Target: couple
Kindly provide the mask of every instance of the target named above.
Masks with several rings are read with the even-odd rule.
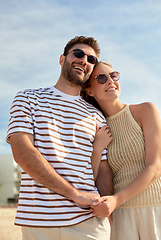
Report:
[[[161,200],[161,166],[161,150],[159,141],[161,134],[161,127],[159,114],[155,106],[149,102],[137,105],[126,105],[121,103],[118,98],[120,93],[119,78],[120,74],[112,69],[110,64],[97,61],[100,51],[97,41],[91,37],[80,36],[70,40],[64,48],[64,53],[60,56],[61,74],[55,86],[47,88],[21,91],[16,96],[11,107],[10,118],[6,142],[10,143],[15,161],[22,167],[22,176],[18,207],[15,221],[16,225],[22,226],[23,240],[42,239],[48,240],[55,239],[69,240],[86,239],[108,240],[111,236],[111,240],[136,239],[156,239],[160,236]],[[110,226],[111,212],[112,214],[112,232]],[[83,98],[79,94],[82,85],[81,94]]]

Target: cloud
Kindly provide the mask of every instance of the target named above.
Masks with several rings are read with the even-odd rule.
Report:
[[[1,93],[0,97],[1,103],[0,129],[3,133],[0,138],[0,154],[7,152],[9,148],[5,147],[4,138],[7,126],[9,114],[9,109],[14,96],[19,90],[30,88],[36,88],[50,86],[55,84],[59,76],[60,71],[59,58],[67,41],[77,35],[81,35],[92,36],[97,39],[102,49],[100,59],[109,59],[112,63],[114,68],[122,73],[120,81],[122,91],[121,98],[124,102],[134,103],[138,103],[142,101],[151,101],[155,103],[161,114],[160,91],[161,87],[160,80],[160,61],[161,49],[160,45],[161,33],[161,14],[161,3],[158,1],[140,1],[138,0],[131,2],[123,0],[108,1],[104,0],[100,4],[97,0],[89,1],[82,0],[82,1],[49,0],[45,1],[41,0],[30,1],[10,0],[0,2],[0,29],[1,33],[0,48],[0,79]]]

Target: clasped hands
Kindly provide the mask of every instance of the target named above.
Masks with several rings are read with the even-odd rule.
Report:
[[[90,211],[91,210],[93,212],[93,216],[96,216],[100,218],[107,217],[109,217],[116,207],[116,200],[114,196],[114,195],[110,196],[105,196],[98,198],[94,201],[93,202],[91,205]]]
[[[74,200],[77,204],[83,208],[88,208],[93,214],[93,216],[96,216],[100,218],[107,217],[111,216],[110,215],[114,210],[117,206],[116,196],[115,195],[111,195],[100,197],[101,196],[97,193],[86,192],[78,191],[77,189],[77,193],[75,196]]]

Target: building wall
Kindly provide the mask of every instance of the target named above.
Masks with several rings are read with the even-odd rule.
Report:
[[[0,205],[5,205],[11,203],[16,203],[16,202],[18,198],[20,182],[21,173],[20,175],[21,170],[19,166],[14,162],[13,157],[10,153],[9,155],[0,155]]]

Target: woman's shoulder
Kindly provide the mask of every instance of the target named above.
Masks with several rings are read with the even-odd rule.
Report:
[[[144,103],[137,104],[133,104],[129,105],[129,106],[131,113],[136,121],[137,121],[140,126],[142,125],[142,120],[146,118],[147,118],[151,117],[150,118],[155,115],[158,115],[159,118],[159,115],[158,110],[155,104],[151,102],[142,102]]]
[[[144,103],[137,104],[133,104],[129,105],[131,111],[136,111],[139,115],[139,113],[141,114],[145,114],[147,111],[147,114],[150,110],[150,112],[153,111],[157,110],[157,108],[155,104],[151,102],[142,102]]]

